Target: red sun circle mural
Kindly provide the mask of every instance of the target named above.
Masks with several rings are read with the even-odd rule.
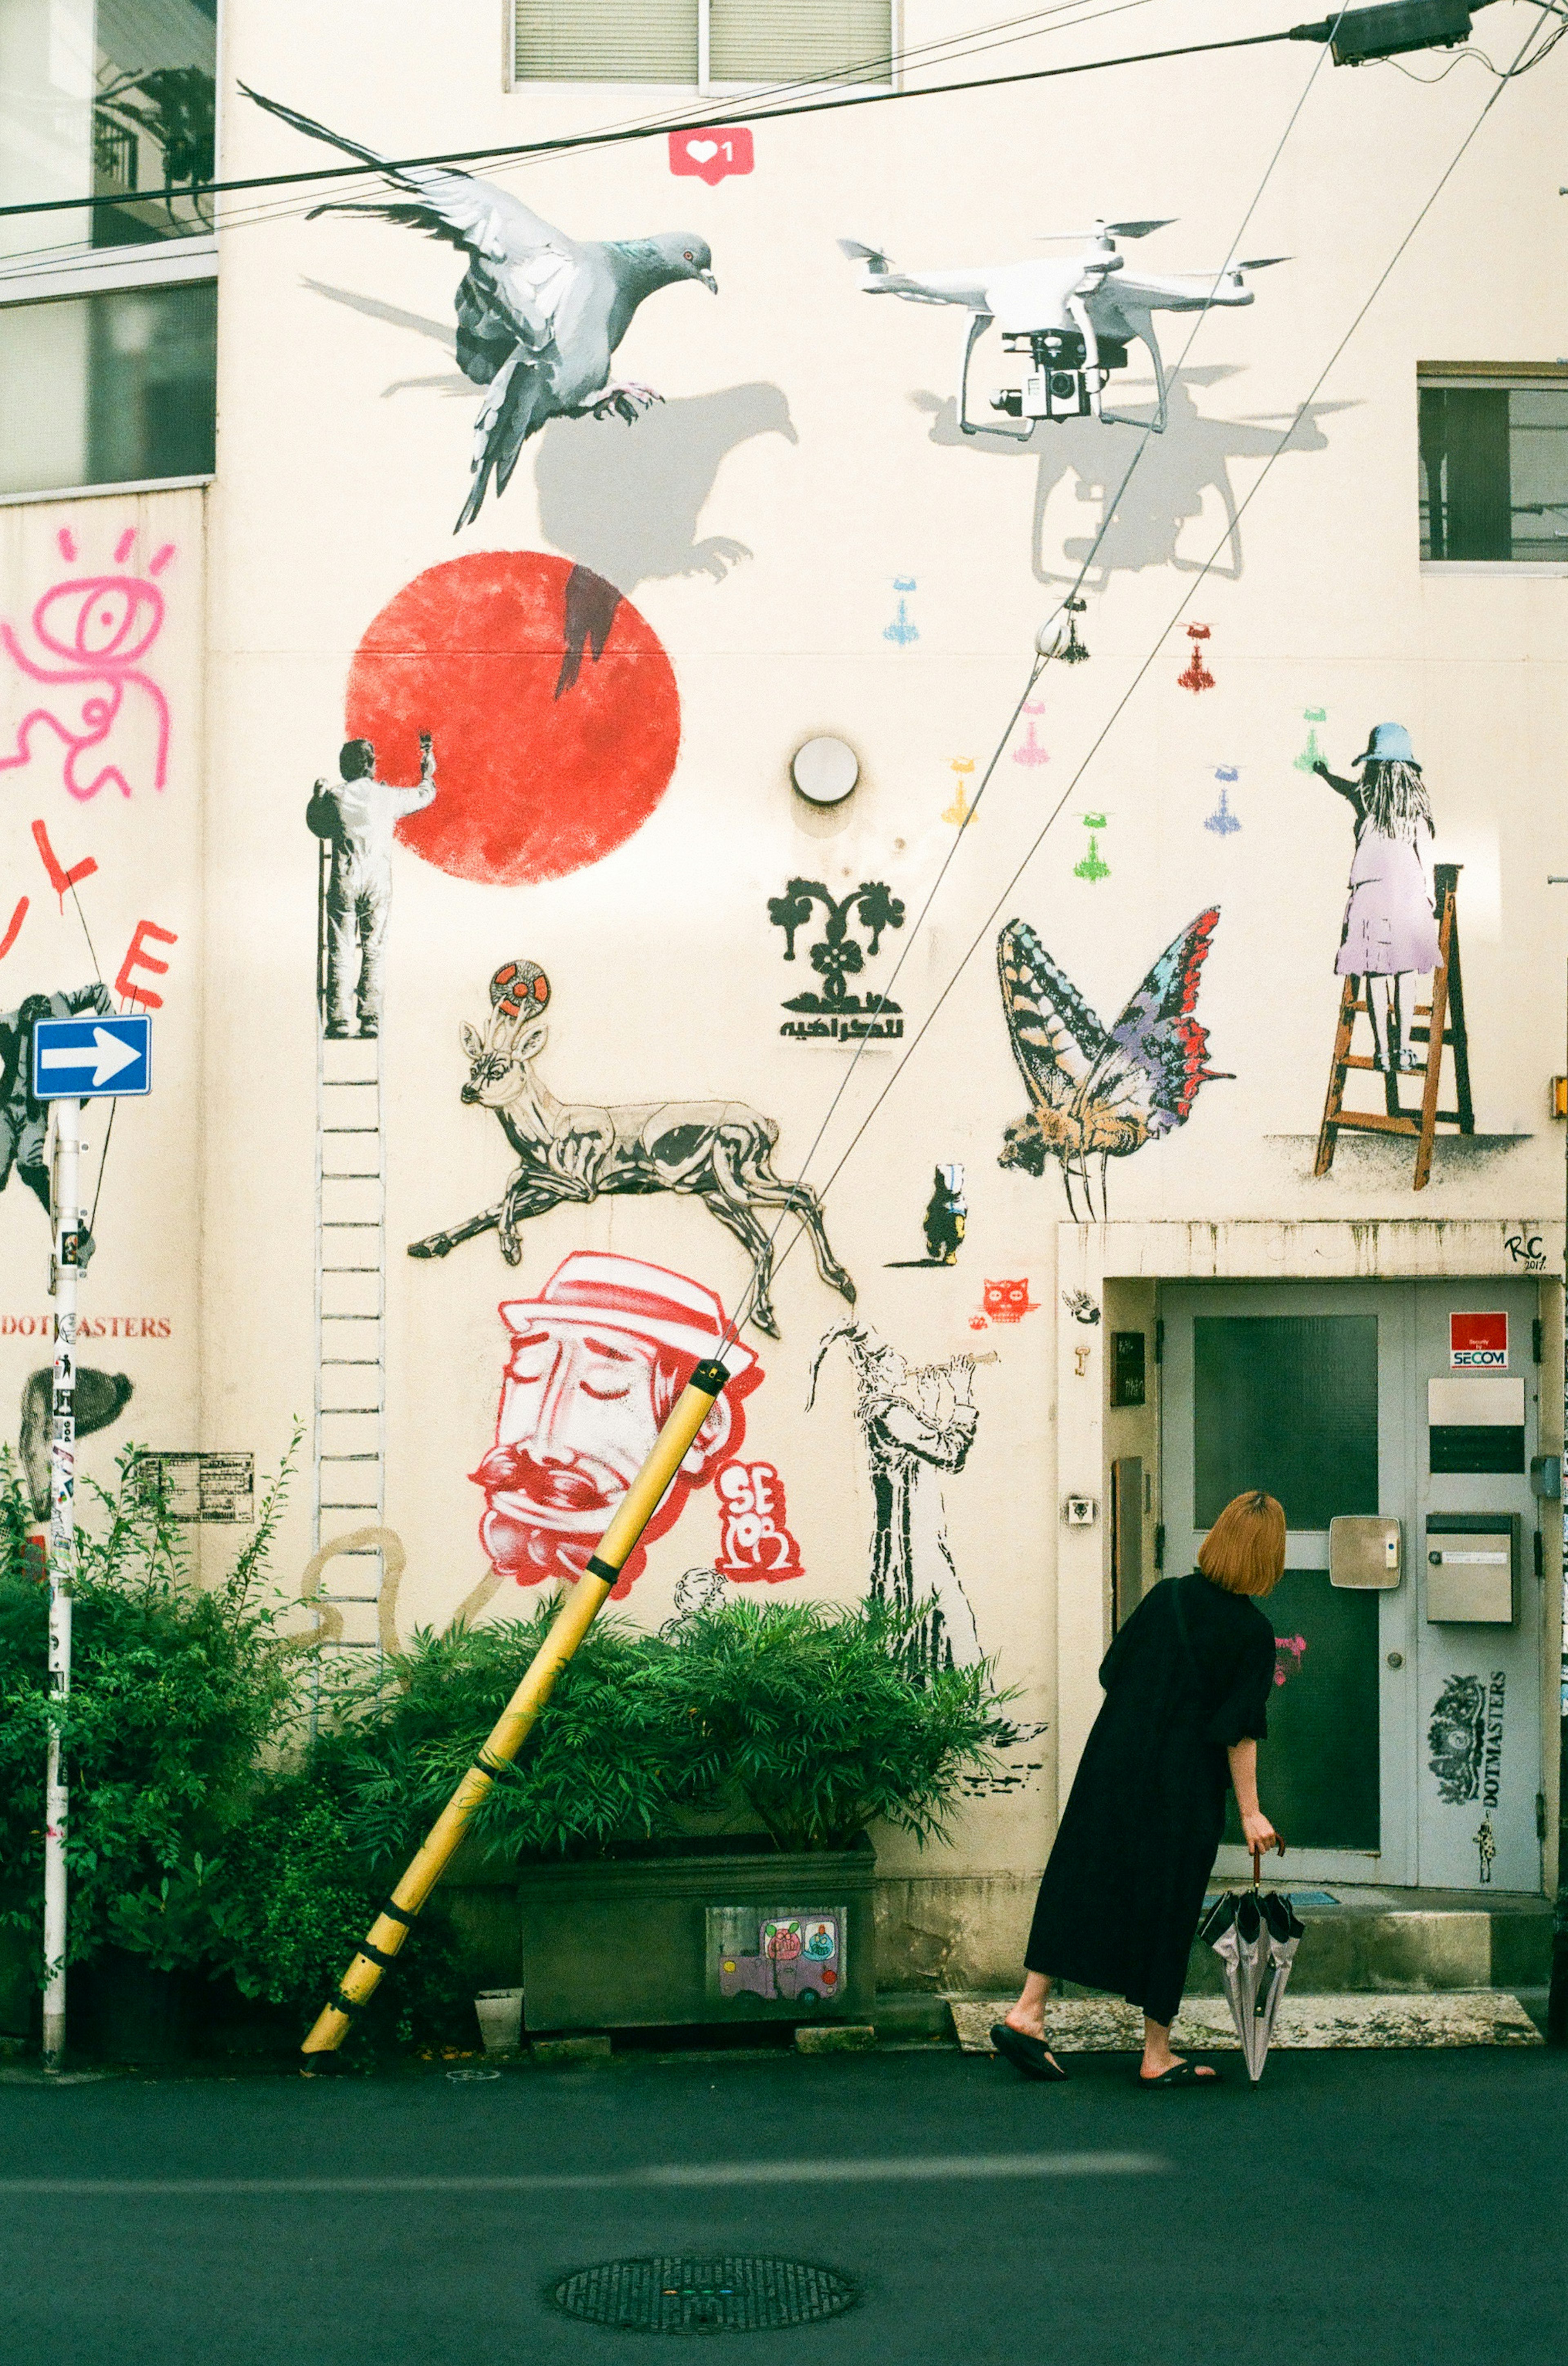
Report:
[[[601,579],[563,558],[532,552],[480,552],[429,568],[393,597],[366,630],[351,666],[345,702],[345,736],[372,740],[381,779],[411,782],[419,772],[420,732],[432,734],[437,767],[435,802],[397,824],[398,840],[452,875],[501,886],[550,880],[593,863],[623,843],[653,813],[671,780],[679,743],[679,700],[670,659],[646,620]]]

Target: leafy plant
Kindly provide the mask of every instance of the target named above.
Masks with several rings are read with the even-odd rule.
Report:
[[[885,1820],[924,1841],[945,1835],[944,1818],[967,1771],[985,1764],[1006,1734],[989,1666],[946,1671],[917,1684],[900,1663],[900,1651],[913,1624],[872,1606],[846,1611],[811,1604],[755,1604],[737,1598],[683,1620],[659,1673],[660,1690],[701,1746],[701,1766],[718,1775],[717,1788],[738,1796],[780,1846],[791,1851],[847,1847],[875,1820]]]
[[[14,1467],[0,1473],[0,1923],[37,1934],[42,1875],[43,1774],[50,1727],[59,1725],[72,1787],[65,1852],[72,1895],[67,1960],[83,1962],[112,1942],[169,1969],[202,1959],[209,1893],[227,1839],[248,1811],[262,1752],[286,1735],[294,1714],[294,1669],[257,1590],[292,1472],[292,1450],[261,1504],[256,1528],[228,1583],[205,1591],[191,1579],[182,1535],[160,1502],[144,1499],[133,1482],[134,1448],[120,1455],[118,1491],[85,1485],[81,1503],[103,1515],[98,1527],[82,1521],[74,1595],[72,1691],[64,1701],[50,1693],[46,1672],[47,1593],[25,1570],[17,1513],[23,1500]]]
[[[513,1856],[592,1853],[675,1830],[678,1808],[717,1782],[717,1760],[672,1706],[666,1664],[675,1657],[668,1643],[603,1619],[594,1626],[560,1677],[520,1764],[506,1766],[471,1826],[476,1843]],[[552,1624],[557,1605],[546,1601],[533,1617],[432,1635],[427,1629],[388,1662],[385,1680],[362,1698],[340,1749],[348,1817],[356,1845],[378,1866],[406,1859],[476,1753]]]

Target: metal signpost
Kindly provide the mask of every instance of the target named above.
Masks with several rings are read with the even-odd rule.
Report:
[[[148,1093],[151,1086],[151,1019],[145,1014],[37,1021],[32,1044],[32,1088],[35,1098],[55,1102],[54,1234],[50,1288],[56,1300],[50,1462],[50,1597],[48,1669],[52,1696],[62,1701],[70,1691],[73,1595],[75,1569],[74,1476],[77,1288],[83,1238],[80,1175],[80,1116],[83,1098]],[[62,2067],[66,2035],[67,1888],[64,1842],[69,1797],[58,1727],[51,1727],[48,1746],[45,1806],[43,2065],[47,2070]]]

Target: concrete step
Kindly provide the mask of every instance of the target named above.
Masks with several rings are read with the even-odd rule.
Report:
[[[1517,1998],[1496,1989],[1298,1994],[1293,1986],[1282,2001],[1271,2045],[1278,2050],[1541,2045],[1541,2034]],[[1137,2051],[1143,2041],[1143,2015],[1121,2000],[1081,1996],[1048,2001],[1046,2011],[1047,2042],[1059,2052]],[[1204,2051],[1240,2051],[1228,2004],[1223,1997],[1190,1996],[1184,2001],[1171,2034],[1174,2047]],[[948,2000],[958,2044],[968,2052],[991,2053],[989,2029],[1013,2001],[1012,1998]]]
[[[1509,1894],[1482,1899],[1473,1892],[1382,1888],[1329,1884],[1289,1889],[1305,1931],[1297,1951],[1290,1984],[1296,1995],[1536,1989],[1551,1981],[1553,1906],[1544,1897]],[[1210,1949],[1199,1940],[1193,1950],[1186,1989],[1192,1996],[1218,1996],[1224,1991],[1220,1963]]]

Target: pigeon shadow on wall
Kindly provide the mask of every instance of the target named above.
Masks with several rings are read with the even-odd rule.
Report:
[[[1178,550],[1183,533],[1202,516],[1207,495],[1217,494],[1226,523],[1226,546],[1209,572],[1235,580],[1244,565],[1238,500],[1230,471],[1237,461],[1267,459],[1275,450],[1290,416],[1226,420],[1201,411],[1191,391],[1240,374],[1226,365],[1172,373],[1164,434],[1145,437],[1142,428],[1077,420],[1037,428],[1031,443],[961,433],[954,400],[918,391],[909,400],[932,418],[931,442],[991,457],[1036,464],[1030,549],[1034,575],[1042,584],[1073,580],[1094,549],[1089,589],[1102,591],[1114,574],[1162,567],[1196,573],[1203,562]],[[1047,512],[1054,491],[1067,479],[1074,479],[1076,499],[1090,509],[1089,532],[1062,544],[1062,565],[1048,564],[1045,545]],[[1328,449],[1320,420],[1351,404],[1309,404],[1288,438],[1283,457]],[[1095,536],[1141,443],[1145,447],[1096,551]]]
[[[753,556],[749,546],[726,535],[700,535],[700,523],[722,462],[731,452],[758,436],[776,435],[798,443],[785,392],[774,383],[754,382],[660,403],[629,428],[588,419],[554,421],[539,441],[535,468],[541,525],[546,537],[565,554],[630,597],[643,581],[703,574],[721,581],[734,565]]]

